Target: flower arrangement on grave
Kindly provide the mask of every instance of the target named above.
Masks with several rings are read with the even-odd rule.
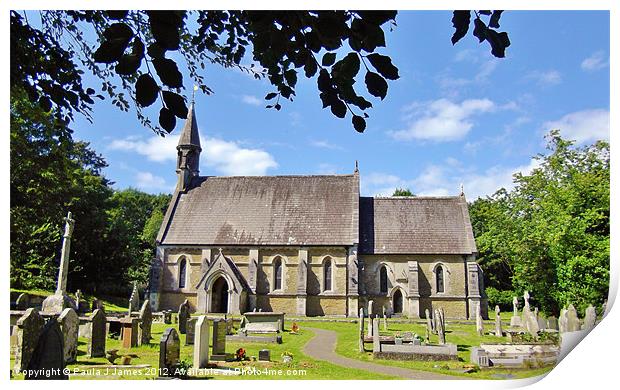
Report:
[[[235,357],[237,361],[247,360],[246,353],[245,349],[243,348],[238,348],[235,353]]]
[[[297,334],[299,330],[299,326],[295,323],[297,322],[293,322],[291,329],[291,334]]]
[[[292,353],[288,351],[284,351],[281,355],[282,358],[284,363],[288,363],[292,361],[293,359],[293,355]]]

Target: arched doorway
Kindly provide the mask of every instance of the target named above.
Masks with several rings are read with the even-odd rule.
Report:
[[[227,282],[224,277],[220,276],[213,284],[211,296],[211,308],[210,312],[215,313],[228,313],[228,293],[229,287]]]
[[[402,294],[400,290],[396,290],[393,297],[393,304],[394,314],[402,314],[403,310],[403,298]]]

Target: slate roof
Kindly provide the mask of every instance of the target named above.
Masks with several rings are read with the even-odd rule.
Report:
[[[390,197],[378,198],[364,197],[360,198],[360,234],[359,253],[364,254],[469,254],[477,252],[473,234],[466,201],[464,196],[452,197]]]
[[[175,191],[170,207],[166,214],[158,238],[159,244],[182,245],[350,245],[358,242],[359,206],[359,174],[350,175],[201,177],[195,178],[190,189],[186,193]]]

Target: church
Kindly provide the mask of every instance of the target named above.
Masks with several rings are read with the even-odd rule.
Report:
[[[275,311],[297,316],[331,316],[354,317],[373,300],[373,314],[424,318],[426,309],[444,308],[446,318],[473,318],[478,304],[485,319],[488,311],[481,269],[476,261],[477,250],[464,194],[441,197],[360,197],[360,177],[357,165],[351,174],[326,175],[254,176],[199,176],[199,161],[202,151],[193,102],[177,146],[177,184],[157,237],[155,257],[151,266],[149,298],[154,310],[175,309],[187,299],[194,312],[240,314],[250,311]]]

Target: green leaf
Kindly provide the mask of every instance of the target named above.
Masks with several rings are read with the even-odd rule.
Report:
[[[153,78],[148,74],[142,74],[138,79],[135,84],[136,96],[136,100],[139,105],[143,107],[149,106],[153,104],[157,98],[159,88],[157,84]]]
[[[381,75],[387,79],[392,80],[396,80],[399,78],[398,69],[392,63],[390,57],[381,55],[376,53],[367,55],[367,57],[373,66]]]
[[[326,52],[322,59],[322,65],[325,66],[330,66],[334,64],[336,57],[336,53],[334,53],[328,52],[327,54]]]
[[[162,82],[164,84],[172,88],[180,88],[183,86],[182,81],[182,75],[179,71],[176,64],[173,60],[164,58],[157,58],[152,61],[156,71]]]
[[[453,45],[466,35],[469,27],[471,15],[471,11],[467,10],[457,10],[453,12],[452,23],[455,31],[451,39]]]
[[[360,133],[363,133],[366,127],[366,122],[364,118],[360,116],[356,115],[353,115],[352,119],[352,123],[353,125],[355,130]]]
[[[365,80],[368,92],[372,95],[379,98],[384,99],[387,93],[388,85],[384,78],[378,74],[370,71],[366,73]]]
[[[173,131],[175,127],[176,123],[176,119],[175,116],[172,111],[164,107],[162,107],[159,114],[159,123],[161,127],[169,133]]]
[[[351,80],[356,76],[359,71],[360,67],[360,62],[358,53],[354,52],[350,52],[342,59],[334,64],[332,68],[332,73],[334,77],[343,80]]]
[[[182,119],[187,118],[188,114],[188,110],[185,101],[182,96],[176,93],[168,91],[163,91],[162,96],[163,94],[163,99],[168,109],[172,111],[176,117]]]

